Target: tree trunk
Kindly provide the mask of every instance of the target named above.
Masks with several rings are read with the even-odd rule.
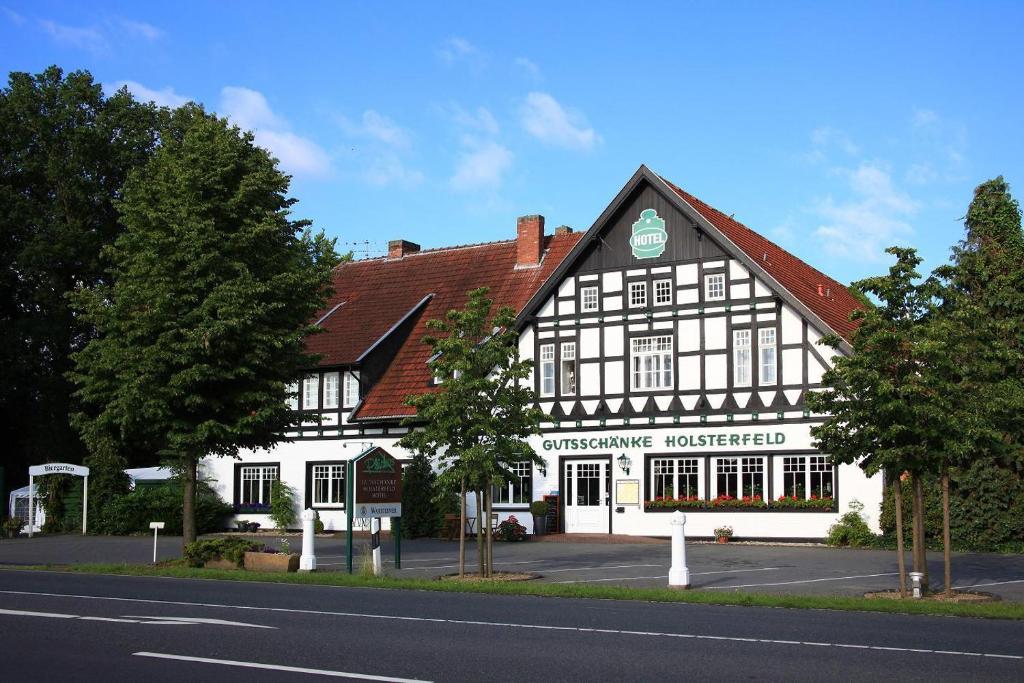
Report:
[[[952,583],[951,556],[950,509],[949,484],[949,476],[948,467],[944,466],[942,472],[942,493],[943,515],[943,551],[945,592],[947,596],[952,596],[953,592]]]
[[[913,488],[912,506],[913,514],[912,528],[913,532],[913,570],[922,574],[921,584],[922,594],[928,591],[928,571],[924,527],[924,509],[923,482],[921,476],[915,473],[912,478]]]
[[[465,538],[466,516],[466,482],[464,477],[461,482],[460,503],[459,549],[459,577],[462,578],[465,572]]]
[[[904,530],[902,499],[902,483],[899,472],[897,473],[892,484],[893,490],[893,495],[896,519],[896,535],[898,567],[899,579],[898,584],[901,599],[906,597],[906,578],[905,555]]]
[[[477,528],[476,533],[477,539],[478,561],[478,567],[479,575],[482,579],[485,575],[485,553],[482,530],[483,522],[483,496],[482,491],[478,489],[475,493],[477,513]]]
[[[493,578],[493,537],[492,526],[490,522],[492,513],[492,508],[493,502],[490,487],[485,490],[486,510],[486,525],[485,534],[487,553],[487,564],[486,569],[488,578]]]
[[[196,541],[197,534],[195,509],[196,503],[196,487],[198,463],[198,458],[188,456],[183,471],[183,546]]]

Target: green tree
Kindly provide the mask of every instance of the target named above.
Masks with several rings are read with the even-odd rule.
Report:
[[[429,459],[422,453],[415,453],[411,463],[403,469],[403,513],[401,521],[401,531],[404,538],[432,537],[439,529],[442,512],[440,511],[437,478]]]
[[[403,423],[417,428],[401,438],[400,445],[439,461],[441,468],[439,479],[441,486],[460,493],[461,529],[465,529],[467,491],[476,492],[478,564],[481,576],[490,576],[493,571],[490,519],[492,486],[515,479],[511,467],[514,462],[529,461],[543,469],[544,463],[525,439],[539,433],[543,412],[534,406],[536,398],[527,381],[531,375],[532,362],[519,358],[514,309],[506,306],[491,315],[492,301],[487,298],[487,287],[469,292],[465,308],[449,310],[443,320],[430,320],[427,324],[432,333],[423,339],[434,351],[429,366],[433,376],[442,382],[438,390],[408,397],[406,402],[416,408],[416,415]],[[459,574],[464,574],[465,554],[464,534],[460,534]]]
[[[913,557],[915,570],[924,573],[927,586],[922,478],[939,470],[944,459],[969,453],[974,432],[970,416],[964,415],[956,393],[954,357],[940,326],[934,324],[936,307],[941,303],[944,289],[934,276],[920,283],[916,268],[921,260],[914,250],[894,247],[886,250],[897,258],[888,275],[869,278],[855,283],[855,287],[879,300],[879,306],[856,311],[852,318],[860,322],[852,340],[853,353],[849,356],[838,356],[821,381],[826,390],[810,394],[808,402],[813,411],[830,415],[822,425],[812,428],[817,448],[829,453],[839,463],[858,463],[869,474],[884,472],[890,482],[895,481],[893,491],[898,497],[900,476],[907,471],[913,479],[914,493]],[[902,522],[898,530],[901,593],[906,588],[903,572]],[[832,335],[823,341],[836,348],[840,340]]]
[[[295,200],[286,197],[289,181],[266,152],[254,145],[252,136],[191,104],[175,111],[161,134],[161,146],[149,162],[130,174],[117,207],[125,230],[108,251],[112,284],[84,288],[73,297],[80,314],[100,335],[74,356],[77,397],[85,408],[73,418],[88,444],[101,444],[110,439],[145,442],[182,475],[184,544],[195,540],[195,498],[198,461],[205,456],[235,456],[240,448],[270,448],[300,418],[285,405],[287,384],[316,362],[305,350],[304,338],[315,330],[308,322],[325,301],[336,256],[331,239],[310,235],[307,221],[291,221],[288,213]]]
[[[94,334],[91,324],[74,314],[65,295],[79,286],[91,287],[108,281],[100,251],[122,232],[114,205],[129,171],[144,164],[156,148],[158,127],[167,112],[134,101],[125,88],[105,98],[101,86],[85,70],[67,73],[54,65],[38,74],[11,72],[7,87],[0,91],[0,249],[0,403],[0,439],[5,445],[4,459],[15,482],[27,474],[26,466],[52,460],[81,462],[86,450],[69,421],[72,386],[65,373],[71,368],[70,354],[82,348]]]

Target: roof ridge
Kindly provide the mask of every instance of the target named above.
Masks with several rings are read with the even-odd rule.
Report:
[[[429,248],[406,254],[402,258],[407,258],[427,254],[436,254],[442,252],[464,249],[477,248],[505,244],[513,244],[517,241],[515,237],[510,239],[498,240],[476,243],[471,243]],[[402,259],[391,259],[386,256],[378,256],[346,261],[338,264],[338,267],[348,264],[361,263],[366,263],[380,261],[399,261]],[[553,234],[544,234],[543,239],[549,240],[560,236]]]

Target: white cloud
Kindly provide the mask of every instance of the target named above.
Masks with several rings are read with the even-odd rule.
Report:
[[[153,102],[157,105],[174,108],[179,107],[192,99],[192,98],[179,94],[170,86],[155,90],[147,87],[135,81],[125,80],[116,82],[113,86],[113,90],[118,90],[125,86],[137,100],[144,102]]]
[[[495,141],[481,141],[466,137],[462,142],[466,148],[459,156],[455,172],[449,183],[454,189],[462,191],[485,188],[494,189],[501,185],[504,174],[511,165],[513,156],[510,150]]]
[[[440,109],[440,113],[461,129],[493,136],[500,132],[500,127],[495,117],[486,107],[480,106],[471,111],[456,103],[452,103]]]
[[[485,66],[486,56],[481,50],[464,38],[458,37],[451,37],[442,44],[438,51],[438,56],[445,65],[452,66],[458,63],[464,63],[474,70],[480,70]]]
[[[837,149],[849,156],[856,156],[860,153],[860,149],[844,132],[829,126],[820,126],[811,131],[811,141],[814,149],[805,156],[809,161],[823,161],[830,150]]]
[[[60,24],[50,20],[42,19],[38,21],[39,25],[55,42],[59,44],[86,50],[95,54],[100,54],[108,52],[110,47],[106,38],[96,27],[79,27]]]
[[[938,125],[940,119],[937,113],[931,110],[923,109],[918,109],[913,112],[911,120],[912,127],[916,129],[926,129],[933,128]]]
[[[287,122],[272,111],[264,95],[258,91],[236,86],[225,86],[221,92],[220,114],[230,117],[232,122],[242,128],[253,132],[256,143],[270,151],[280,162],[282,169],[294,175],[323,176],[330,172],[330,156],[313,141],[290,132]]]
[[[9,20],[13,23],[19,26],[23,25],[26,21],[26,18],[22,15],[7,7],[0,7]]]
[[[424,177],[422,172],[407,167],[399,157],[393,153],[385,153],[372,159],[362,175],[365,180],[373,185],[380,186],[397,185],[407,188],[415,187],[422,183]]]
[[[911,184],[916,185],[927,185],[932,183],[939,179],[939,174],[930,163],[915,163],[910,166],[906,173],[906,181]]]
[[[585,151],[590,150],[601,142],[601,138],[587,122],[581,114],[567,110],[549,94],[541,92],[530,92],[521,110],[521,122],[525,130],[538,139],[552,145],[569,149]]]
[[[397,148],[409,148],[411,136],[409,132],[384,115],[370,109],[362,114],[361,123],[355,123],[343,116],[338,116],[338,122],[346,133],[351,136],[372,138],[389,146]]]
[[[525,57],[516,57],[513,64],[534,81],[538,81],[542,80],[541,72],[539,66],[531,60]]]
[[[914,231],[908,220],[919,210],[919,204],[908,195],[893,186],[890,170],[878,164],[862,163],[857,169],[841,169],[837,172],[846,178],[852,198],[838,202],[830,196],[820,201],[813,209],[822,221],[814,232],[825,251],[836,256],[873,261],[882,261],[884,249],[897,243],[903,243]]]
[[[150,24],[144,22],[126,19],[119,19],[117,22],[121,30],[133,36],[142,38],[149,41],[155,41],[162,37],[164,32],[160,29]]]

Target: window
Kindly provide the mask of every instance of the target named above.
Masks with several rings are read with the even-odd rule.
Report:
[[[629,282],[629,307],[641,307],[646,306],[647,302],[646,282]]]
[[[561,373],[560,377],[561,381],[561,393],[564,395],[575,395],[576,391],[576,342],[563,342],[561,345],[561,356],[560,361]]]
[[[716,274],[710,274],[705,276],[705,301],[719,301],[725,299],[725,276],[723,272]]]
[[[598,287],[585,287],[581,289],[581,312],[593,312],[598,311],[599,307],[598,300]]]
[[[717,497],[742,498],[764,497],[764,457],[744,457],[742,458],[719,458],[716,463],[717,483]]]
[[[324,386],[323,407],[326,409],[334,409],[338,408],[339,396],[339,372],[329,372],[324,374]]]
[[[344,380],[343,407],[348,408],[352,407],[359,401],[359,382],[357,377],[351,372],[344,372]]]
[[[654,282],[654,293],[655,305],[672,304],[672,282],[669,278],[663,280],[658,280]]]
[[[554,351],[554,344],[545,344],[540,346],[540,369],[541,373],[540,382],[540,394],[543,396],[552,396],[555,392],[555,374]]]
[[[314,505],[324,506],[328,505],[341,506],[345,505],[345,465],[338,463],[330,464],[312,464],[312,496]]]
[[[309,375],[303,382],[303,409],[308,410],[315,410],[319,408],[319,375]]]
[[[652,475],[651,489],[654,498],[690,498],[699,496],[698,459],[694,458],[660,458],[652,460],[651,476]]]
[[[497,485],[493,488],[493,505],[528,505],[532,500],[532,463],[528,461],[521,461],[512,464],[511,469],[514,478],[505,484]]]
[[[278,479],[278,465],[257,465],[255,466],[240,466],[239,471],[240,487],[239,504],[250,506],[265,506],[270,504],[271,498],[271,484]]]
[[[751,333],[749,329],[733,330],[733,356],[734,386],[750,386],[751,382]]]
[[[783,495],[800,499],[815,498],[832,498],[834,489],[834,471],[826,456],[785,456],[783,460]]]
[[[299,404],[298,394],[299,392],[299,382],[293,382],[286,385],[286,392],[288,393],[288,397],[286,400],[286,405],[293,410],[298,410]]]
[[[773,328],[761,328],[759,331],[759,349],[760,365],[759,384],[776,384],[776,330]]]
[[[635,338],[631,339],[632,359],[632,389],[645,389],[668,388],[673,387],[672,370],[672,339],[670,335],[653,337]]]

